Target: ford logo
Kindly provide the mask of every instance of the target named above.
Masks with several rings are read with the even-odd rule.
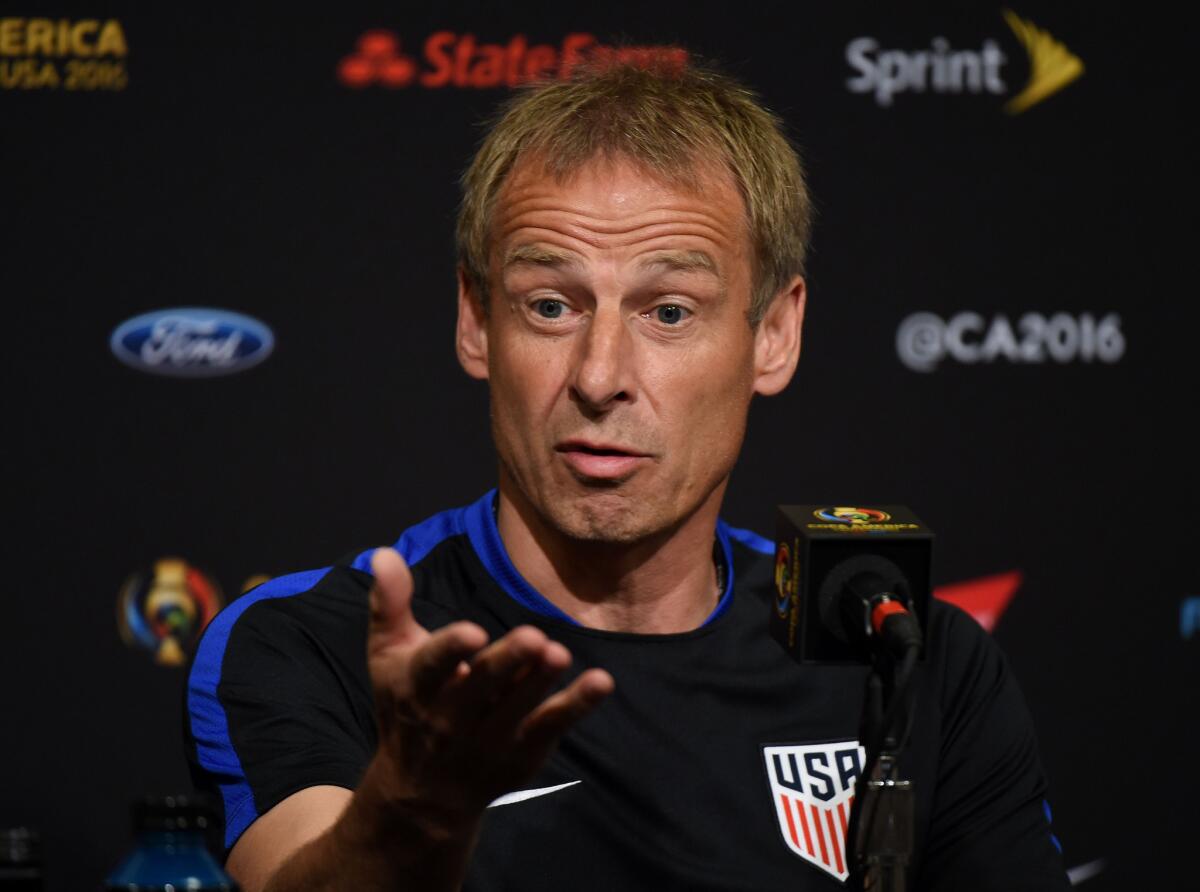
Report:
[[[159,310],[137,316],[124,322],[113,331],[110,340],[111,351],[120,361],[137,370],[154,374],[183,377],[209,377],[236,373],[257,365],[269,356],[274,346],[274,336],[267,326],[251,317],[220,309],[187,307]]]

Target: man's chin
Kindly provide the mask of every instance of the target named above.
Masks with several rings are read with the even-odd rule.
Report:
[[[547,519],[565,535],[580,541],[601,544],[626,545],[646,540],[662,530],[666,526],[645,501],[633,498],[616,488],[597,487],[586,493],[548,506]]]
[[[583,543],[630,545],[648,540],[671,526],[671,504],[661,498],[648,497],[646,481],[636,474],[630,480],[583,481],[571,474],[531,480],[523,487],[518,477],[502,462],[502,490],[508,482],[510,496],[517,504],[525,506],[526,522],[532,529],[540,524],[567,538]]]

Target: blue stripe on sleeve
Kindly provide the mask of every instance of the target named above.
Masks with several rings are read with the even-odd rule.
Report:
[[[206,631],[197,653],[188,682],[188,710],[200,765],[215,776],[224,801],[226,821],[224,839],[225,848],[231,847],[250,824],[259,817],[253,795],[229,735],[228,718],[217,694],[226,647],[234,626],[245,610],[262,600],[293,596],[310,590],[330,569],[325,568],[283,576],[271,580],[233,602],[214,619]],[[394,546],[411,566],[416,565],[445,539],[465,532],[465,517],[469,508],[458,508],[442,512],[406,530]],[[371,549],[358,554],[351,567],[370,574]],[[490,503],[492,492],[479,501]]]
[[[230,738],[227,717],[218,695],[223,660],[230,635],[236,622],[246,609],[263,600],[292,596],[309,590],[327,574],[329,567],[272,579],[231,603],[208,626],[200,644],[188,680],[187,706],[199,764],[217,778],[224,803],[226,820],[224,843],[228,849],[257,816],[252,792]]]

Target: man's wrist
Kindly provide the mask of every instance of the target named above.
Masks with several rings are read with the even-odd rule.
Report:
[[[379,846],[408,848],[409,844],[427,854],[437,850],[469,849],[475,838],[482,816],[478,813],[450,807],[447,803],[432,801],[413,794],[406,784],[399,783],[394,767],[386,756],[378,753],[369,765],[357,790],[335,832],[342,842],[354,848]]]

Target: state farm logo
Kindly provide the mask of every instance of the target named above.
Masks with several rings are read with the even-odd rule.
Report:
[[[396,35],[385,31],[370,31],[360,36],[356,48],[356,52],[344,58],[338,66],[338,78],[344,85],[359,88],[376,83],[390,87],[404,87],[409,85],[417,74],[417,67],[415,61],[400,51],[400,41]]]
[[[895,96],[908,93],[1006,95],[1010,89],[1003,76],[1003,68],[1009,60],[996,40],[984,39],[978,49],[954,48],[943,35],[932,38],[929,48],[917,50],[885,49],[877,38],[864,36],[851,40],[846,49],[846,61],[857,74],[846,81],[850,92],[872,95],[880,107],[892,107]],[[1084,73],[1083,62],[1049,33],[1006,9],[1001,13],[1028,57],[1029,74],[1025,86],[1005,103],[1004,110],[1011,115],[1020,113],[1064,88]]]
[[[103,90],[118,91],[126,88],[128,81],[125,62],[128,51],[125,35],[119,20],[0,17],[0,90],[59,90],[82,91]]]
[[[896,336],[896,351],[901,362],[915,372],[933,372],[944,359],[966,364],[990,363],[1000,360],[1021,364],[1089,362],[1116,363],[1123,357],[1126,345],[1119,314],[1111,313],[1098,318],[1088,312],[1075,316],[1059,312],[1050,316],[1032,312],[1021,315],[1014,326],[1003,313],[988,319],[976,312],[967,311],[958,313],[946,319],[929,312],[912,313],[900,323]]]
[[[618,63],[684,67],[688,59],[685,49],[669,46],[611,46],[603,44],[591,33],[567,34],[559,45],[530,44],[526,35],[516,34],[505,44],[479,42],[473,34],[442,31],[429,35],[424,42],[418,59],[403,52],[400,36],[388,30],[371,30],[360,36],[353,53],[342,59],[337,68],[338,79],[345,86],[358,89],[374,86],[401,88],[415,85],[432,89],[447,87],[484,89],[505,86],[512,87],[532,80],[568,78],[577,65]]]

